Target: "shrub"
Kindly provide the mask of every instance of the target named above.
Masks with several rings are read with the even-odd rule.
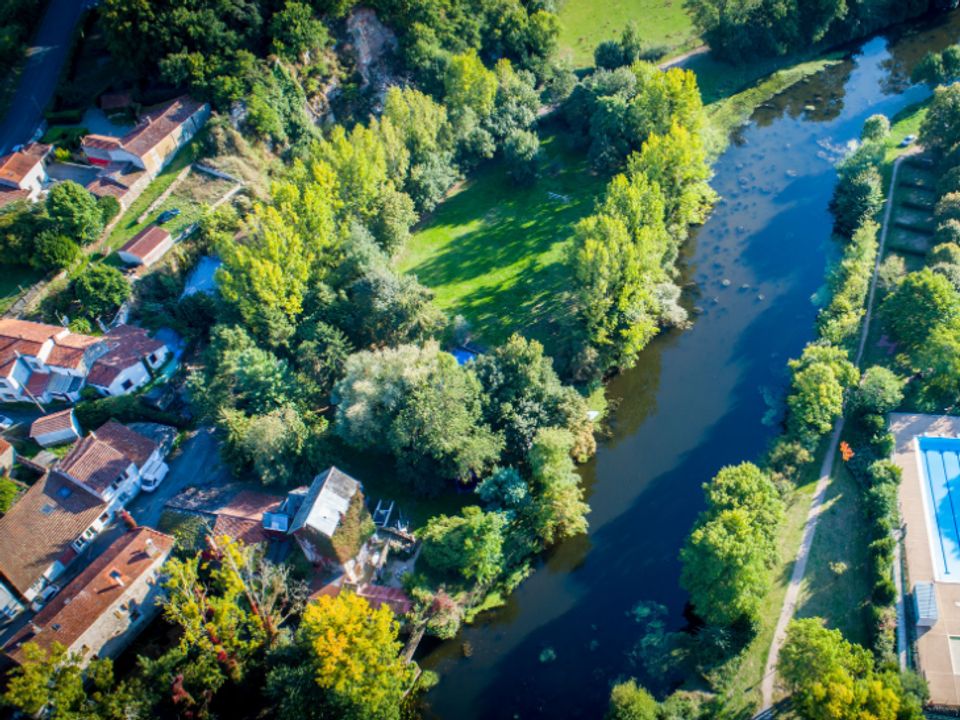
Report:
[[[948,220],[938,224],[934,237],[934,243],[938,245],[948,243],[960,244],[960,221],[954,220]]]
[[[889,135],[890,129],[890,122],[888,118],[881,114],[875,114],[866,119],[861,132],[861,139],[865,142],[872,142],[884,140]]]
[[[883,415],[897,408],[903,399],[903,381],[887,368],[880,366],[872,366],[862,376],[857,393],[857,405],[862,411]]]

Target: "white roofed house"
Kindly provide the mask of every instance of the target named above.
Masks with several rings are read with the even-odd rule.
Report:
[[[295,539],[309,561],[316,565],[344,565],[354,558],[374,530],[372,519],[366,507],[360,483],[334,466],[317,476],[304,494],[288,531]]]

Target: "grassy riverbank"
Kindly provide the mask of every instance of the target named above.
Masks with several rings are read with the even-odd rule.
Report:
[[[662,47],[671,55],[697,46],[700,42],[696,31],[680,0],[565,0],[559,10],[560,31],[559,44],[561,56],[570,58],[575,67],[586,67],[592,65],[594,48],[603,40],[617,39],[630,21],[636,21],[642,39],[648,47]]]

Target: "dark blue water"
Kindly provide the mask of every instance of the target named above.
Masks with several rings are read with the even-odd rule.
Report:
[[[864,120],[873,113],[892,115],[927,96],[926,89],[908,86],[909,69],[930,49],[940,49],[960,38],[960,15],[945,16],[937,26],[868,41],[847,60],[788,91],[756,115],[717,164],[713,185],[723,198],[710,219],[688,244],[684,278],[695,283],[692,302],[703,309],[691,329],[661,337],[645,351],[637,368],[612,381],[607,395],[617,404],[611,435],[583,471],[591,507],[589,535],[571,540],[555,550],[511,598],[506,607],[486,615],[457,639],[427,652],[422,664],[441,673],[441,684],[427,696],[432,712],[443,718],[598,718],[603,714],[611,683],[620,675],[644,676],[628,657],[642,630],[628,613],[639,601],[654,601],[668,607],[668,629],[682,628],[686,594],[679,586],[678,552],[703,502],[701,487],[722,465],[758,458],[777,429],[762,420],[787,382],[784,364],[812,338],[816,310],[811,299],[822,283],[831,248],[828,204],[836,178],[834,165],[840,149],[857,137]],[[469,658],[460,650],[465,641],[473,648]]]

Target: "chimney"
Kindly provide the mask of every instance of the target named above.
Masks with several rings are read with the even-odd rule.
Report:
[[[144,551],[148,557],[153,558],[157,557],[159,553],[158,549],[155,544],[151,538],[147,538],[144,545]]]
[[[125,585],[122,573],[118,570],[115,569],[110,571],[109,577],[115,582],[117,586],[121,587],[125,587]]]

